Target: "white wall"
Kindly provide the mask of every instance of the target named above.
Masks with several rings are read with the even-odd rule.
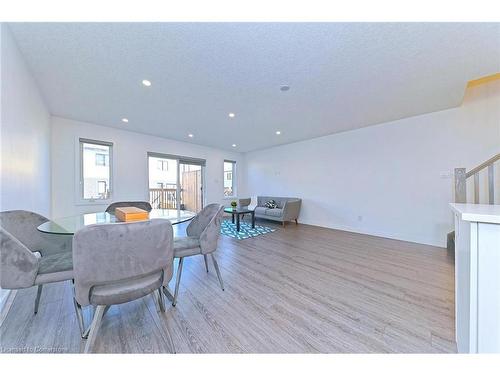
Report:
[[[441,177],[441,172],[452,172],[455,167],[472,168],[500,151],[500,80],[468,90],[462,107],[405,119],[361,129],[245,154],[246,171],[246,193],[250,195],[268,195],[295,196],[303,198],[303,205],[299,220],[304,223],[441,246],[445,245],[447,232],[452,230],[452,217],[448,205],[453,199],[453,177]]]
[[[235,160],[240,167],[241,154],[153,136],[56,117],[52,117],[52,217],[58,217],[105,210],[107,204],[79,205],[77,201],[77,188],[76,184],[78,169],[78,141],[79,137],[105,141],[113,142],[113,201],[130,200],[148,200],[148,175],[147,152],[155,152],[206,159],[205,178],[205,191],[206,203],[224,202],[223,191],[223,159]],[[239,175],[243,174],[242,169],[238,167]]]
[[[1,140],[0,165],[0,211],[15,209],[24,209],[37,212],[46,216],[50,216],[50,116],[38,88],[29,71],[19,51],[7,26],[1,24],[1,115],[0,136]],[[0,289],[0,308],[7,297],[7,292]]]
[[[1,30],[1,139],[1,179],[0,210],[19,209],[26,209],[50,216],[50,171],[50,115],[36,84],[29,71],[17,47],[7,26],[2,23]]]

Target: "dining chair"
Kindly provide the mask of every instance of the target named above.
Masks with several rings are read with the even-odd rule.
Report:
[[[251,202],[251,198],[242,198],[238,199],[238,205],[241,207],[245,207],[249,206]]]
[[[241,207],[247,207],[249,206],[251,202],[251,198],[242,198],[238,199],[238,206]],[[245,216],[245,214],[242,214],[241,219],[243,220]]]
[[[152,207],[150,203],[145,201],[123,201],[121,202],[116,202],[112,203],[106,208],[106,212],[114,214],[116,208],[123,207],[134,207],[142,209],[148,212],[152,211]]]
[[[21,210],[0,212],[0,223],[1,259],[0,288],[5,289],[20,289],[38,286],[34,309],[34,313],[37,314],[39,306],[43,285],[48,283],[73,280],[73,268],[70,236],[56,235],[39,232],[36,227],[49,220],[43,216],[33,212]]]
[[[186,230],[187,236],[179,237],[174,238],[174,258],[179,258],[174,296],[171,298],[168,293],[168,290],[164,289],[167,295],[172,301],[172,305],[176,306],[184,258],[196,255],[203,255],[205,263],[206,271],[209,272],[207,257],[210,253],[222,291],[224,288],[223,282],[217,262],[213,253],[216,251],[218,239],[219,238],[224,206],[217,204],[209,204],[198,213],[189,224]]]
[[[157,219],[147,221],[124,223],[90,225],[76,232],[73,238],[73,254],[75,297],[78,304],[82,307],[91,305],[95,307],[93,319],[85,335],[89,335],[83,352],[89,353],[92,349],[104,314],[111,305],[121,304],[132,301],[156,292],[161,313],[165,311],[165,305],[161,288],[166,287],[172,277],[173,259],[173,233],[172,224],[167,220]],[[173,341],[167,326],[167,335],[173,352],[175,352]]]

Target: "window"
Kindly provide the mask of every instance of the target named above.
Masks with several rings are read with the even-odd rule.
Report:
[[[107,156],[106,154],[96,153],[95,156],[95,162],[96,166],[105,166],[107,165],[106,158],[107,160]]]
[[[236,162],[234,161],[230,161],[226,160],[225,162],[224,160],[224,196],[227,197],[232,197],[236,195],[236,193],[235,188],[236,190],[235,182],[233,178]]]
[[[81,167],[80,176],[80,197],[84,200],[90,200],[109,199],[111,192],[111,179],[112,143],[90,140],[80,139],[80,163]]]
[[[163,171],[168,171],[168,161],[166,160],[157,160],[157,169]]]

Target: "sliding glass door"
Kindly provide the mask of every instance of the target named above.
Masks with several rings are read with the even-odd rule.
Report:
[[[181,209],[197,213],[203,208],[203,200],[202,165],[190,164],[182,162],[179,165],[179,170]]]
[[[153,208],[158,209],[167,209],[189,211],[197,213],[203,208],[203,180],[205,161],[200,159],[196,159],[155,153],[148,153],[149,195],[149,201]]]
[[[149,201],[153,208],[170,209],[176,209],[179,207],[178,202],[178,160],[152,156],[148,156],[149,178]]]

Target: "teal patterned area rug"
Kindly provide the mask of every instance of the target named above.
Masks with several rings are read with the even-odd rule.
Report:
[[[239,233],[236,229],[236,224],[232,224],[231,220],[223,220],[221,227],[221,234],[234,238],[241,240],[246,239],[273,232],[276,230],[269,227],[255,225],[254,229],[252,228],[251,223],[243,222],[240,223],[240,229]]]

